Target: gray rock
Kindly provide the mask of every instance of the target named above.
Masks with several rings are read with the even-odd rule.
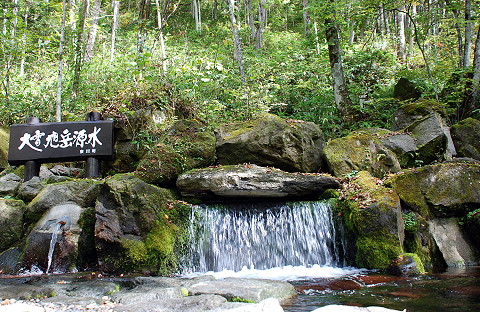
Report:
[[[66,272],[74,265],[74,261],[78,251],[78,242],[81,231],[78,221],[83,208],[73,203],[66,203],[51,207],[29,234],[27,238],[27,242],[20,267],[23,270],[29,270],[35,266],[47,273],[52,272]],[[48,255],[54,231],[58,234],[52,260],[51,266],[49,272],[47,272],[48,264]]]
[[[420,90],[416,88],[415,84],[410,81],[407,79],[402,77],[396,83],[394,88],[394,92],[393,96],[403,101],[408,100],[415,100],[419,99],[421,95],[421,91]]]
[[[52,207],[66,203],[74,203],[82,207],[93,207],[99,194],[101,187],[101,183],[94,180],[81,180],[77,181],[69,181],[61,183],[47,185],[27,207],[26,220],[29,223],[33,223],[39,220],[43,214],[45,212]]]
[[[414,139],[410,135],[406,134],[394,134],[396,135],[387,136],[380,139],[384,146],[394,152],[396,155],[402,168],[405,168],[414,165],[415,154],[417,147]]]
[[[472,118],[468,118],[461,121],[455,125],[451,126],[451,134],[459,157],[467,157],[475,159],[480,160],[480,121]]]
[[[19,240],[22,234],[23,224],[23,214],[25,210],[25,205],[22,201],[9,199],[0,199],[0,253],[10,247]]]
[[[200,295],[198,296],[190,296],[181,298],[159,299],[150,299],[148,300],[126,305],[120,305],[115,308],[115,311],[120,312],[175,312],[179,311],[186,312],[193,312],[209,310],[209,311],[225,304],[226,300],[224,297],[216,295]]]
[[[478,265],[479,261],[475,256],[474,252],[467,242],[460,229],[457,218],[443,218],[441,219],[433,219],[428,222],[430,232],[434,239],[448,266],[459,267],[465,266]]]
[[[21,184],[19,188],[18,189],[18,197],[26,202],[29,202],[33,200],[40,192],[45,186],[42,182],[40,178],[35,176],[31,179]]]
[[[320,128],[313,123],[289,120],[284,120],[274,115],[266,114],[256,119],[240,123],[226,125],[216,129],[217,143],[217,159],[221,165],[233,165],[245,163],[250,163],[262,166],[270,166],[292,172],[317,172],[322,166],[322,150],[324,144]]]
[[[416,121],[406,128],[406,131],[411,132],[412,137],[414,138],[418,149],[417,153],[419,159],[423,161],[424,164],[429,164],[435,161],[439,161],[451,159],[457,154],[448,128],[439,113],[433,113]]]
[[[18,247],[13,247],[1,253],[0,254],[0,270],[5,274],[10,274],[12,275],[16,273],[17,266],[20,261],[22,254],[22,250]]]
[[[77,177],[78,177],[83,170],[79,168],[63,166],[64,165],[55,165],[55,166],[50,169],[50,170],[54,175],[58,176]]]
[[[345,137],[335,139],[328,142],[323,151],[330,170],[335,176],[347,175],[353,171],[368,171],[376,177],[382,178],[389,173],[395,173],[401,170],[400,164],[394,152],[385,146],[379,138],[390,136],[393,132],[384,129],[376,128],[365,128],[351,133]]]
[[[11,196],[15,196],[19,186],[21,182],[21,178],[16,175],[12,173],[10,173],[0,177],[0,196],[4,196],[7,195]]]
[[[222,308],[212,310],[212,312],[282,312],[284,311],[279,302],[278,299],[273,298],[269,298],[262,301],[256,304],[226,304],[223,305]]]
[[[214,168],[199,169],[188,172],[180,176],[177,181],[177,186],[183,195],[188,197],[191,196],[199,198],[226,197],[224,198],[271,198],[294,197],[312,197],[320,195],[324,190],[332,188],[339,188],[339,183],[335,178],[326,175],[316,174],[287,173],[274,168],[267,168],[254,165],[237,165],[235,166],[222,166]]]
[[[202,282],[187,287],[189,294],[193,295],[208,294],[213,294],[220,295],[228,299],[238,298],[258,302],[270,298],[276,298],[282,303],[294,297],[296,294],[295,288],[290,284],[285,282],[265,280],[244,279],[234,278],[228,278],[219,280]]]

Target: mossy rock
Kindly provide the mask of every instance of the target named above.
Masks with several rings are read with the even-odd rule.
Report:
[[[243,122],[224,125],[216,129],[216,135],[217,141],[216,150],[218,162],[223,165],[233,165],[247,163],[278,168],[290,172],[316,172],[323,166],[322,151],[324,143],[321,129],[315,123],[296,120],[287,120],[271,114],[262,114],[257,118]]]
[[[400,164],[395,154],[381,142],[382,136],[387,136],[393,133],[387,130],[378,128],[366,128],[351,133],[345,137],[335,139],[327,143],[323,151],[324,156],[331,172],[336,176],[346,175],[354,171],[368,171],[375,176],[380,178],[389,173],[394,173],[401,170]]]
[[[392,176],[386,180],[386,184],[394,189],[398,194],[407,208],[418,213],[428,220],[434,216],[441,217],[463,217],[467,212],[476,208],[480,203],[480,164],[475,162],[448,161],[440,164],[425,166],[420,168],[407,170]]]
[[[95,243],[100,269],[109,272],[135,272],[167,275],[175,272],[178,268],[180,255],[186,243],[187,231],[191,207],[176,200],[174,194],[169,190],[157,187],[146,183],[131,174],[120,174],[107,179],[96,206]]]
[[[452,126],[451,129],[451,133],[454,144],[457,151],[457,155],[461,157],[467,157],[475,159],[480,161],[480,121],[476,119],[471,118],[467,118]]]
[[[356,256],[356,266],[365,267],[371,269],[385,269],[392,260],[402,251],[404,227],[401,215],[400,199],[396,193],[389,189],[382,186],[381,181],[372,177],[369,172],[364,171],[358,173],[356,177],[351,179],[348,184],[344,186],[341,197],[343,200],[341,211],[345,224],[349,230],[355,234]]]
[[[2,229],[0,232],[0,253],[7,249],[19,240],[23,233],[23,215],[26,207],[23,201],[10,199],[0,199],[0,228]]]
[[[417,254],[413,253],[402,253],[388,266],[387,271],[389,274],[399,276],[417,276],[425,273],[425,269],[423,264],[420,258]]]
[[[394,122],[392,126],[392,130],[397,131],[404,129],[410,125],[414,122],[430,114],[436,112],[445,115],[445,108],[443,104],[437,101],[433,100],[426,99],[423,99],[413,102],[406,103],[399,108],[394,114]]]
[[[135,175],[146,182],[161,185],[172,184],[180,174],[191,169],[197,168],[206,167],[212,164],[215,158],[215,136],[201,125],[198,121],[192,120],[180,120],[174,124],[163,141],[152,147],[150,151],[145,155],[136,168]]]

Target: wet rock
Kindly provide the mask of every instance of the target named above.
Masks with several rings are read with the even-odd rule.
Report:
[[[463,157],[467,157],[475,159],[480,160],[480,121],[476,119],[471,118],[467,118],[452,126],[451,131],[452,138],[457,151],[458,156]]]
[[[226,279],[202,282],[187,287],[189,294],[193,295],[208,294],[213,294],[220,295],[230,300],[237,298],[238,299],[245,299],[255,302],[259,302],[268,298],[275,298],[282,302],[292,298],[296,295],[295,288],[290,284],[285,282],[266,280],[240,279],[241,278],[226,278]]]
[[[95,206],[95,221],[93,229],[96,253],[98,257],[99,268],[106,272],[116,272],[131,271],[155,274],[169,274],[177,269],[178,261],[177,246],[182,245],[183,234],[190,215],[190,206],[176,202],[172,192],[146,183],[131,175],[125,174],[116,176],[107,179]]]
[[[326,161],[331,172],[336,176],[346,175],[354,171],[368,171],[376,177],[382,177],[388,173],[397,172],[401,170],[400,164],[395,154],[381,142],[380,138],[389,136],[393,133],[383,129],[373,128],[371,129],[362,129],[351,133],[345,137],[335,139],[328,142],[323,151]]]
[[[29,234],[26,241],[27,242],[20,266],[21,269],[28,271],[35,267],[47,273],[52,272],[68,272],[75,264],[75,260],[78,250],[78,242],[81,231],[79,224],[80,215],[83,209],[76,204],[70,203],[67,203],[54,206],[48,210]],[[48,266],[48,254],[50,249],[51,243],[54,238],[53,233],[58,235],[54,242],[55,246],[50,269]]]
[[[0,199],[0,253],[10,247],[19,240],[22,234],[23,228],[23,214],[25,210],[25,205],[22,201],[18,200],[8,199]]]
[[[224,304],[222,308],[213,309],[212,312],[282,312],[284,311],[279,302],[278,299],[273,298],[269,298],[262,301],[256,304],[228,303]]]
[[[21,182],[21,178],[19,177],[13,173],[10,173],[0,177],[0,196],[15,196]]]
[[[420,259],[417,255],[413,254],[402,254],[393,261],[387,268],[387,273],[392,275],[399,276],[414,276],[419,275],[425,273],[425,270],[422,263]]]
[[[393,96],[403,101],[408,100],[415,100],[419,99],[421,95],[421,91],[420,90],[416,88],[415,84],[410,81],[406,78],[401,78],[399,79],[394,88],[394,92]]]
[[[9,132],[5,129],[2,127],[0,127],[0,171],[8,167],[8,158],[9,138]]]
[[[225,125],[216,129],[217,142],[216,146],[217,158],[221,165],[233,165],[245,163],[255,164],[261,166],[269,166],[292,172],[317,172],[322,166],[322,158],[321,154],[324,144],[320,128],[315,123],[290,120],[285,120],[277,116],[269,114],[265,114],[256,119],[240,123]]]
[[[444,218],[440,219],[433,219],[428,222],[429,226],[429,230],[442,254],[443,257],[448,266],[460,267],[465,266],[478,265],[479,263],[478,259],[470,246],[467,242],[459,227],[458,220],[457,218]]]
[[[177,181],[177,186],[180,190],[183,196],[189,197],[206,198],[213,198],[217,197],[228,198],[266,198],[299,197],[318,197],[321,193],[327,189],[339,188],[340,185],[336,179],[328,175],[316,174],[287,173],[274,168],[267,168],[254,165],[238,165],[234,166],[223,166],[194,170],[186,173],[180,176]]]
[[[0,254],[0,271],[4,274],[8,274],[12,275],[16,273],[17,267],[22,255],[22,250],[18,247],[13,247],[1,253]]]
[[[356,266],[371,269],[384,269],[401,252],[404,239],[404,225],[401,213],[400,199],[395,192],[383,186],[380,180],[373,178],[369,172],[362,171],[346,185],[344,185],[341,198],[345,200],[341,202],[341,214],[348,230],[354,233],[356,251],[355,262]]]

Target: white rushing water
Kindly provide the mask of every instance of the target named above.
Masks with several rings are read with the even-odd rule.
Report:
[[[344,247],[335,230],[330,206],[323,202],[294,202],[269,204],[264,203],[229,206],[218,205],[198,206],[193,209],[190,233],[192,242],[190,259],[187,272],[188,277],[203,274],[211,274],[218,278],[231,277],[241,277],[289,280],[319,277],[337,277],[356,273],[359,269],[343,268]]]
[[[53,256],[58,237],[59,232],[63,224],[59,222],[60,223],[56,223],[53,227],[53,230],[48,253],[48,263],[47,268],[45,272],[46,273],[48,274],[49,271],[53,260]]]

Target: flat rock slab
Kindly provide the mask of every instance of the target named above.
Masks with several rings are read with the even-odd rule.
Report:
[[[330,305],[311,311],[314,312],[405,312],[406,310],[401,311],[397,310],[394,310],[382,307],[375,306],[367,307],[343,306],[345,305]]]
[[[291,173],[285,172],[274,168],[262,167],[255,165],[247,164],[243,165],[221,166],[195,170],[188,172],[180,176],[177,181],[177,186],[184,197],[207,198],[276,198],[299,197],[311,197],[318,196],[323,193],[326,189],[335,189],[340,187],[339,182],[334,178],[325,174],[313,174]]]
[[[230,300],[237,298],[257,302],[270,298],[276,298],[282,303],[296,295],[295,288],[290,284],[285,282],[266,280],[231,278],[229,278],[218,280],[201,282],[188,287],[189,294],[193,295],[208,294],[213,294],[220,295]]]

